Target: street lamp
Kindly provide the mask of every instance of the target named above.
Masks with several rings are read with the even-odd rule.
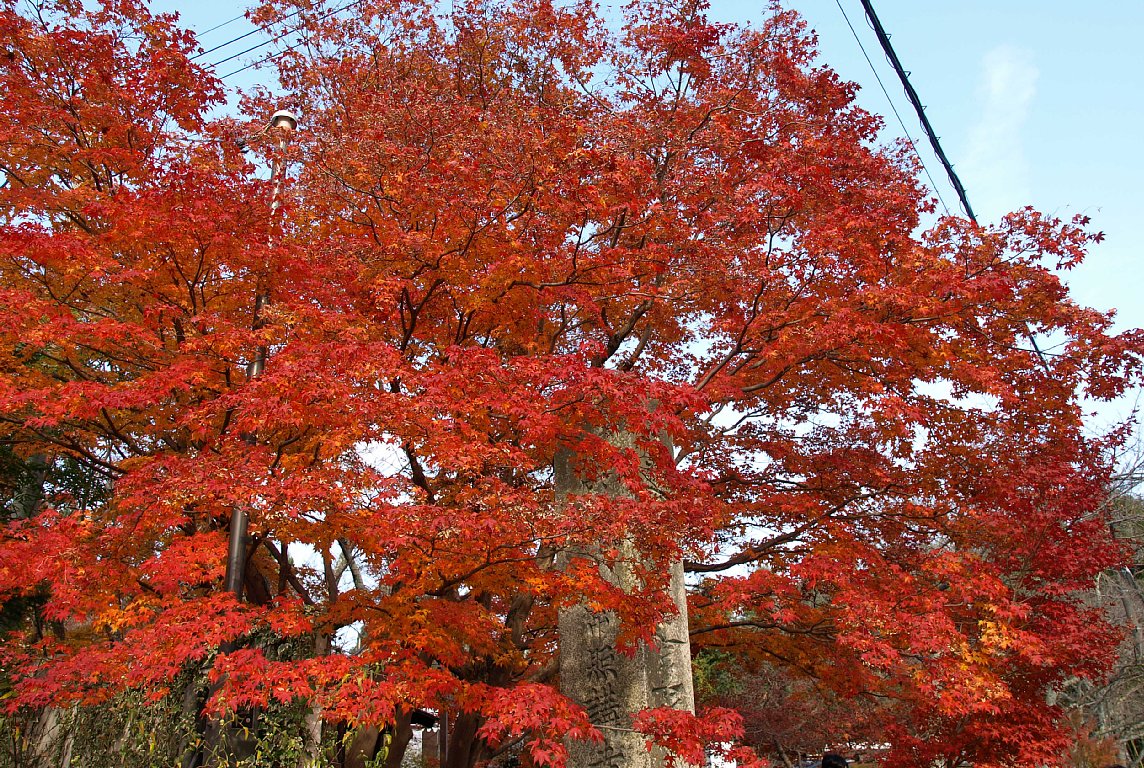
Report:
[[[296,116],[289,111],[279,110],[272,115],[268,128],[278,132],[278,154],[273,158],[271,171],[272,193],[268,239],[267,260],[259,277],[254,306],[253,328],[257,330],[262,324],[263,309],[270,302],[269,255],[274,241],[274,220],[280,206],[285,166],[285,152],[288,140],[299,125]],[[232,511],[225,581],[225,589],[241,600],[243,590],[249,518],[245,507],[239,506]],[[260,345],[254,357],[247,366],[248,381],[258,377],[264,369],[268,351],[265,345]],[[254,438],[248,435],[243,438],[250,442]]]

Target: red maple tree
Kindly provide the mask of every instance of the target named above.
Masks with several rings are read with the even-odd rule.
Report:
[[[243,110],[259,117],[285,105],[302,113],[281,210],[274,216],[257,165],[277,152],[276,132],[206,116],[225,90],[193,57],[194,37],[132,0],[86,9],[71,0],[43,2],[32,16],[3,0],[0,133],[0,429],[19,456],[77,463],[104,480],[106,496],[87,503],[52,488],[8,523],[0,540],[0,595],[47,594],[40,613],[60,631],[26,633],[4,647],[10,709],[97,702],[130,686],[162,695],[178,671],[215,653],[215,711],[305,698],[327,723],[407,725],[417,708],[451,712],[450,764],[467,768],[523,735],[537,764],[563,760],[563,737],[593,733],[584,711],[561,696],[556,683],[557,611],[580,601],[618,612],[629,640],[646,638],[672,607],[663,590],[669,563],[684,559],[697,580],[690,599],[693,639],[879,705],[899,764],[1052,762],[1066,731],[1044,695],[1068,676],[1100,673],[1116,638],[1074,595],[1120,556],[1100,516],[1112,439],[1086,437],[1079,398],[1114,398],[1139,378],[1144,336],[1110,333],[1110,316],[1073,303],[1056,271],[1074,266],[1097,237],[1084,226],[1023,209],[986,228],[952,217],[918,233],[933,210],[906,147],[877,145],[878,119],[853,106],[854,87],[816,63],[813,39],[795,15],[773,8],[756,29],[710,23],[701,3],[632,2],[615,30],[586,2],[458,3],[448,15],[427,0],[364,0],[337,14],[272,2],[255,14],[270,29],[301,27],[305,44],[277,58],[281,90],[248,94]],[[631,494],[556,502],[552,462],[569,449],[584,474],[614,469]],[[704,739],[726,740],[737,719],[719,710],[694,723],[651,712],[643,727],[686,756]],[[554,568],[558,553],[587,540],[613,558],[635,546],[639,588],[625,593],[590,567]],[[252,519],[243,602],[221,589],[229,521],[237,508]],[[313,639],[305,658],[280,659],[243,640],[258,632]],[[1051,335],[1056,353],[1039,358],[1028,334]],[[270,356],[260,377],[245,374],[260,347]],[[618,430],[633,438],[626,449],[598,436]],[[362,639],[351,649],[335,638],[351,625]],[[255,323],[254,296],[271,296]]]

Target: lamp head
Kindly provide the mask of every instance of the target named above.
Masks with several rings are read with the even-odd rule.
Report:
[[[292,132],[297,128],[298,121],[294,114],[285,110],[279,110],[272,115],[270,125],[273,128],[284,128]]]

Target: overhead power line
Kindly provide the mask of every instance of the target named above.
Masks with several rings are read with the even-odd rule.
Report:
[[[964,186],[954,170],[940,143],[940,141],[926,115],[925,110],[916,91],[909,80],[909,73],[905,71],[872,5],[871,0],[860,0],[871,26],[877,37],[889,62],[897,74],[937,157],[942,163],[968,217],[975,224],[979,224],[969,202]],[[1039,361],[1047,372],[1051,370],[1046,356],[1040,347],[1033,332],[1026,323],[1026,334]]]
[[[203,51],[190,57],[191,62],[199,59],[209,54],[227,47],[234,43],[262,32],[263,28],[257,28],[253,30],[237,36]],[[298,9],[282,18],[283,22],[295,17],[302,13],[302,9]],[[209,31],[220,28],[244,16],[240,16],[216,26]],[[217,62],[209,66],[217,66],[217,64],[223,62]]]
[[[305,24],[297,24],[262,42],[251,46],[239,52],[223,58],[207,65],[211,68],[215,68],[222,64],[263,48],[305,28]],[[219,79],[224,79],[257,66],[281,54],[301,46],[305,41],[299,40],[280,51],[276,51],[245,66],[222,75]],[[312,21],[319,21],[354,7],[361,4],[365,0],[351,0],[351,2],[326,11],[314,17]],[[214,47],[191,58],[193,60],[264,30],[258,29],[234,38],[220,45]],[[283,21],[298,16],[302,10],[298,10],[283,17]]]
[[[195,34],[200,37],[206,35],[230,25],[247,17],[244,13],[227,20],[201,32]]]
[[[285,30],[269,39],[260,43],[251,46],[239,52],[226,57],[210,64],[212,68],[217,67],[222,64],[233,60],[278,41],[303,28],[299,27]]]
[[[257,34],[263,30],[258,28],[233,38],[223,43],[214,46],[190,57],[191,62],[197,60],[209,54],[222,49],[234,43]]]
[[[910,102],[913,106],[934,151],[945,169],[952,184],[968,217],[977,224],[977,220],[968,200],[964,186],[954,170],[926,114],[920,99],[890,42],[889,38],[877,16],[870,0],[860,0],[865,12],[886,56],[899,78]]]
[[[843,17],[871,70],[903,132],[920,163],[933,191],[948,216],[950,211],[924,159],[918,150],[917,144],[896,107],[895,101],[890,95],[878,71],[866,50],[865,46],[853,25],[840,0],[835,0],[838,7]]]
[[[300,40],[280,50],[272,52],[246,65],[219,76],[219,80],[224,80],[237,74],[259,66],[282,54],[300,47],[306,41]]]

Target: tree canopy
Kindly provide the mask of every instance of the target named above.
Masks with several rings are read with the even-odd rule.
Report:
[[[1076,596],[1100,570],[1125,559],[1100,513],[1119,433],[1095,439],[1082,426],[1082,398],[1111,399],[1139,381],[1144,334],[1112,334],[1110,315],[1075,304],[1060,277],[1098,237],[1083,218],[1063,220],[1025,208],[989,226],[935,214],[908,146],[879,144],[880,120],[853,105],[854,88],[818,62],[813,38],[795,14],[774,6],[750,29],[710,22],[703,4],[635,0],[612,22],[589,2],[377,0],[363,0],[335,14],[305,1],[265,3],[254,17],[272,30],[300,28],[304,43],[274,60],[280,86],[246,94],[240,119],[211,117],[226,91],[199,59],[194,36],[134,0],[87,8],[75,0],[0,1],[0,175],[0,437],[20,460],[80,466],[100,492],[83,494],[40,473],[42,503],[14,506],[0,538],[0,597],[43,595],[40,621],[3,645],[8,709],[99,702],[129,687],[161,698],[185,665],[214,655],[214,710],[307,700],[327,723],[396,724],[418,708],[456,713],[466,768],[523,734],[536,763],[562,760],[566,735],[592,736],[588,715],[558,692],[556,613],[578,602],[617,612],[627,644],[646,640],[674,607],[664,590],[670,562],[686,562],[693,644],[734,658],[758,680],[792,680],[790,706],[822,695],[874,712],[896,763],[1052,764],[1065,746],[1060,713],[1045,697],[1068,677],[1097,675],[1110,664],[1118,635]],[[638,721],[684,753],[703,739],[725,741],[751,709]],[[251,517],[244,601],[222,589],[229,521],[238,508]],[[264,178],[281,136],[264,119],[281,106],[300,114],[280,208]],[[553,463],[563,450],[584,477],[613,472],[627,493],[557,497]],[[637,587],[620,590],[584,557],[557,568],[561,553],[588,543],[634,569]],[[259,633],[316,640],[302,658],[278,658],[246,640]],[[1054,354],[1037,355],[1029,334],[1053,338]],[[263,374],[246,376],[260,347],[268,351]]]

